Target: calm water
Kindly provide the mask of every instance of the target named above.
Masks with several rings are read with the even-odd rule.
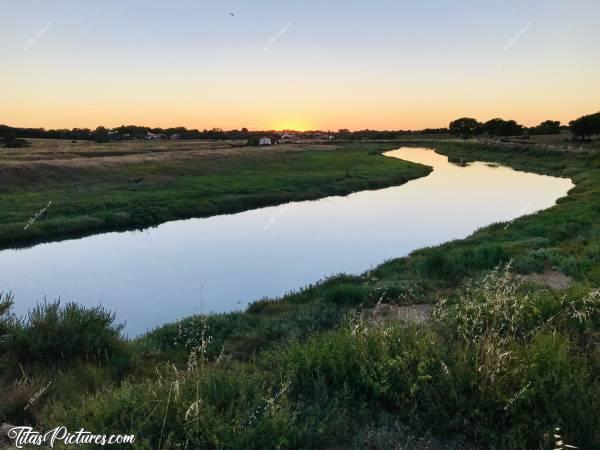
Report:
[[[433,166],[434,171],[428,176],[397,187],[356,193],[345,197],[331,197],[316,201],[297,202],[230,215],[170,222],[144,232],[106,233],[85,238],[38,245],[29,249],[0,251],[0,291],[12,291],[16,299],[15,312],[20,315],[45,298],[79,302],[86,305],[102,305],[117,312],[117,318],[127,323],[126,330],[129,335],[136,335],[154,327],[195,313],[224,312],[243,308],[251,301],[265,296],[276,297],[335,273],[360,273],[388,259],[405,255],[416,249],[467,236],[478,228],[495,222],[510,220],[551,206],[573,186],[570,180],[519,172],[503,167],[490,167],[482,163],[461,167],[449,164],[446,158],[427,149],[401,148],[386,155]]]

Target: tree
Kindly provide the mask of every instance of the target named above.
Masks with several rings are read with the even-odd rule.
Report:
[[[519,124],[513,120],[503,121],[503,122],[496,131],[497,135],[505,137],[512,136],[519,136],[523,134],[523,126]]]
[[[600,134],[600,112],[594,114],[582,116],[574,120],[569,123],[569,127],[574,136],[579,138],[583,141],[587,137],[590,141],[592,135],[596,134]]]
[[[482,130],[491,136],[501,136],[505,137],[512,136],[520,136],[523,132],[523,126],[519,124],[513,120],[504,120],[500,118],[495,118],[485,122],[482,126]]]
[[[337,137],[342,140],[347,140],[351,139],[352,135],[352,134],[349,129],[339,129],[337,133]]]
[[[529,130],[530,134],[538,135],[551,134],[560,134],[560,130],[561,126],[560,121],[547,120],[542,122],[538,126],[534,127]]]
[[[503,119],[499,118],[494,118],[490,120],[489,120],[482,125],[482,131],[486,133],[490,136],[494,136],[498,135],[497,131],[505,121]]]
[[[108,131],[105,127],[101,126],[97,127],[94,133],[94,137],[95,141],[101,143],[108,142],[109,138],[108,135]]]
[[[460,136],[464,138],[467,138],[480,133],[481,131],[482,124],[473,118],[464,117],[453,121],[449,125],[449,130],[451,134]]]

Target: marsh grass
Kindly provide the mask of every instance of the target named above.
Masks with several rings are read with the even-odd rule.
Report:
[[[297,311],[298,305],[313,307],[323,302],[341,309],[338,325],[277,341],[240,361],[229,351],[231,334],[214,337],[223,331],[213,316],[200,316],[174,325],[170,338],[176,360],[153,359],[148,347],[131,342],[132,357],[142,366],[108,383],[101,373],[88,371],[87,377],[100,376],[82,392],[81,383],[86,376],[82,364],[66,369],[33,404],[34,412],[24,419],[48,428],[56,424],[93,429],[112,429],[137,436],[139,448],[302,448],[351,447],[359,442],[377,449],[396,441],[396,448],[426,448],[427,442],[440,448],[463,448],[479,445],[507,448],[537,448],[558,424],[564,431],[564,441],[585,449],[598,443],[598,415],[600,387],[594,379],[599,358],[582,351],[600,316],[597,291],[576,287],[563,293],[534,291],[505,264],[467,282],[437,306],[433,321],[421,323],[393,322],[374,327],[365,317],[363,307],[381,300],[380,280],[372,276],[335,278],[294,295],[291,305],[262,303],[259,310],[243,315],[278,321],[282,310]],[[50,380],[28,376],[13,389],[21,398],[12,405],[26,405]],[[106,362],[86,358],[84,351],[77,357],[101,371]],[[414,292],[411,284],[400,284],[397,292]],[[75,386],[79,399],[64,393]],[[15,408],[4,413],[17,417]]]
[[[468,283],[460,289],[453,310],[449,313],[447,301],[443,300],[435,306],[434,315],[439,324],[448,321],[445,327],[454,330],[455,338],[459,340],[466,346],[472,347],[470,352],[475,356],[474,369],[479,374],[478,387],[483,393],[508,366],[513,356],[512,345],[523,341],[532,335],[533,330],[527,328],[527,318],[533,314],[535,306],[528,294],[519,294],[522,280],[510,272],[510,263],[503,267],[497,267],[480,281]]]
[[[79,165],[35,165],[15,168],[8,164],[0,173],[0,210],[7,212],[0,216],[0,248],[4,248],[106,231],[147,228],[171,220],[238,212],[295,201],[316,199],[333,195],[346,195],[358,191],[399,185],[428,174],[432,170],[422,165],[385,157],[380,152],[389,149],[391,145],[366,143],[361,145],[345,144],[340,149],[315,150],[310,146],[277,152],[254,149],[227,154],[216,153],[196,154],[162,159],[140,158],[137,162],[125,161],[121,164],[102,164],[102,155],[95,155],[100,163]],[[53,205],[32,224],[25,229],[31,217],[50,201]],[[368,155],[370,150],[377,150],[377,156]],[[349,167],[352,177],[345,176]],[[79,187],[73,190],[73,183]]]

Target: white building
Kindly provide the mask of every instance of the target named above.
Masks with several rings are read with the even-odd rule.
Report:
[[[271,139],[267,138],[268,137],[264,137],[259,140],[259,145],[270,145],[272,144]]]
[[[149,140],[159,140],[166,139],[166,137],[164,134],[160,134],[149,132],[147,132],[146,139]]]

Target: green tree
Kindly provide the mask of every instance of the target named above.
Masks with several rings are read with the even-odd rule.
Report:
[[[582,116],[574,120],[569,123],[569,127],[574,136],[578,137],[582,140],[586,139],[591,140],[591,136],[595,134],[600,134],[600,112],[594,114]]]
[[[98,126],[94,132],[94,137],[95,141],[101,143],[108,142],[109,138],[108,135],[108,131],[105,127],[101,126]]]
[[[505,137],[512,136],[520,136],[523,132],[524,127],[513,120],[504,120],[500,118],[495,118],[485,122],[482,126],[482,131],[486,133],[491,136],[501,136]]]
[[[473,118],[464,117],[453,121],[449,123],[449,130],[451,134],[460,136],[464,138],[468,138],[481,132],[482,124]]]
[[[542,122],[538,126],[530,128],[530,134],[535,134],[539,135],[548,134],[560,134],[560,128],[561,126],[560,121],[547,120]]]
[[[512,136],[519,136],[523,134],[523,126],[512,120],[502,122],[499,127],[496,131],[497,135],[505,137]]]
[[[496,136],[498,130],[505,121],[503,119],[499,118],[494,118],[490,120],[489,120],[482,125],[482,131],[486,133],[491,136]]]

